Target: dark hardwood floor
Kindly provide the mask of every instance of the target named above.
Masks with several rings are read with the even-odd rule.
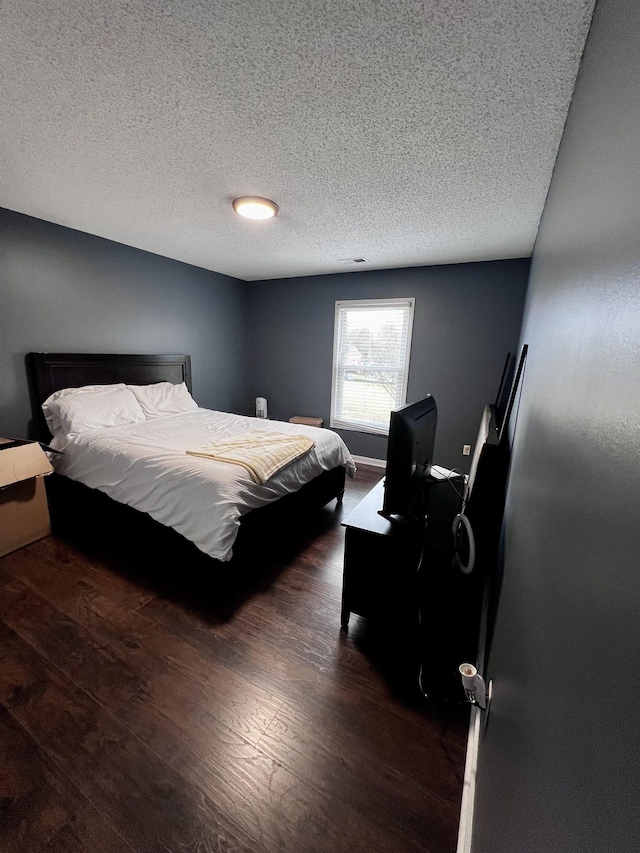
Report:
[[[348,637],[339,630],[343,535],[340,521],[382,475],[379,470],[360,468],[356,481],[348,481],[344,507],[330,506],[287,530],[270,528],[246,543],[230,567],[219,567],[167,531],[148,532],[144,524],[102,518],[82,535],[49,537],[0,559],[0,850],[20,853],[86,851],[93,853],[248,851],[255,853],[374,853],[455,850],[466,737],[465,720],[437,717],[418,693],[414,676],[384,630],[353,617]]]

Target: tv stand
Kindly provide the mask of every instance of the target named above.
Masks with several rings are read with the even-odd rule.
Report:
[[[409,659],[413,659],[417,667],[422,664],[424,690],[446,692],[452,688],[447,681],[452,675],[455,689],[459,688],[458,664],[465,658],[457,637],[465,632],[457,616],[460,594],[464,595],[470,577],[453,570],[452,522],[460,507],[465,482],[463,476],[446,474],[432,482],[429,492],[430,515],[423,523],[393,522],[380,514],[384,493],[384,480],[380,480],[342,523],[346,527],[341,616],[341,628],[347,632],[352,613],[380,623],[397,633]]]
[[[342,523],[346,529],[342,599],[341,626],[346,632],[351,612],[370,618],[388,618],[392,614],[406,614],[408,602],[411,598],[410,591],[415,587],[417,570],[420,559],[425,525],[406,521],[400,525],[379,514],[384,498],[384,479],[381,479]]]

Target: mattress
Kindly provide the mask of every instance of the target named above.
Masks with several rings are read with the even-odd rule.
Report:
[[[251,510],[261,507],[297,490],[327,470],[343,466],[351,477],[355,474],[355,465],[344,442],[335,432],[297,424],[257,419],[203,409],[165,416],[125,426],[113,427],[54,438],[51,445],[64,453],[51,460],[58,473],[105,493],[115,500],[148,514],[160,523],[172,527],[211,557],[223,561],[230,560],[242,516]],[[242,466],[186,455],[187,450],[253,429],[310,436],[316,442],[310,452],[283,469],[263,485],[257,484]]]

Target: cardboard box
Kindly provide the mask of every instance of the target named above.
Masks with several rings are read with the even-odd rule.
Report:
[[[49,513],[43,477],[51,473],[53,469],[46,455],[37,442],[32,442],[0,438],[0,557],[49,534],[51,530]]]
[[[289,422],[295,424],[301,424],[321,428],[323,425],[323,419],[319,417],[297,416],[289,418]]]

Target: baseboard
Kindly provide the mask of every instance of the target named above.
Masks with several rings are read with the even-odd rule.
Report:
[[[474,705],[471,709],[466,755],[458,838],[456,853],[471,853],[471,849],[476,785],[476,779],[479,743],[482,721],[482,711]]]
[[[358,464],[367,465],[384,469],[386,466],[386,461],[382,459],[378,459],[376,458],[352,455],[353,460]]]
[[[476,706],[471,706],[467,745],[457,848],[455,853],[471,853],[474,816],[476,793],[478,758],[480,737],[486,720],[483,716],[489,713]],[[486,643],[488,623],[490,584],[485,580],[482,604],[477,665],[478,672],[487,678],[485,668],[487,647]]]

